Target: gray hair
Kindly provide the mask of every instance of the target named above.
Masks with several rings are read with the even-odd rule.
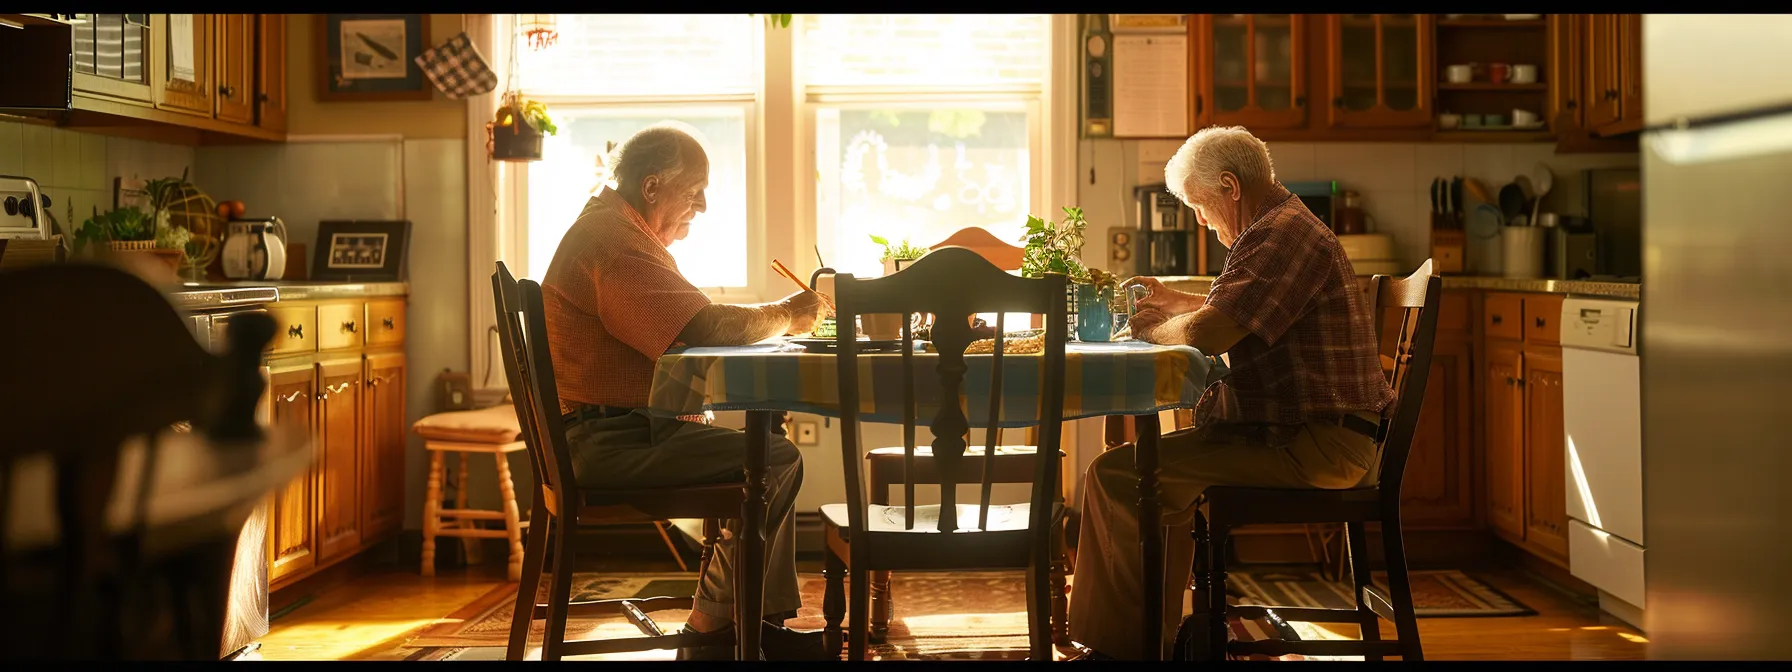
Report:
[[[1273,183],[1275,179],[1272,161],[1266,144],[1241,126],[1220,127],[1214,126],[1203,129],[1191,136],[1165,166],[1166,188],[1186,203],[1191,204],[1216,197],[1220,192],[1222,172],[1230,171],[1239,180],[1241,187]]]
[[[666,182],[676,181],[688,164],[687,148],[702,146],[697,138],[700,134],[695,128],[678,121],[662,121],[638,131],[618,147],[609,165],[613,166],[613,175],[619,189],[638,190],[643,179],[656,175]]]

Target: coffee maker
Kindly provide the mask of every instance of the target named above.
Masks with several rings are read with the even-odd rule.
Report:
[[[1199,271],[1195,262],[1199,232],[1193,211],[1167,190],[1163,183],[1137,186],[1134,190],[1140,233],[1138,242],[1137,274],[1155,276],[1178,276],[1197,275]]]

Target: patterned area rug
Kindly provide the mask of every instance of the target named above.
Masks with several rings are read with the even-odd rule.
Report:
[[[1522,616],[1536,615],[1535,611],[1495,588],[1455,570],[1410,570],[1409,576],[1416,614],[1419,618]],[[1309,566],[1296,566],[1285,569],[1264,566],[1228,574],[1228,592],[1240,596],[1245,603],[1297,607],[1332,608],[1353,608],[1355,603],[1350,584],[1326,581]],[[1386,591],[1386,573],[1378,571],[1372,574],[1374,585]]]
[[[872,645],[871,658],[882,660],[1022,660],[1027,654],[1023,572],[913,572],[894,574],[892,590],[897,604],[887,642]],[[419,649],[410,660],[503,660],[514,601],[514,586],[502,586],[421,633],[404,646]],[[689,596],[696,586],[693,574],[575,574],[574,599],[610,599],[622,597]],[[786,625],[801,630],[821,629],[825,624],[820,610],[826,582],[817,574],[800,576],[804,606]],[[569,620],[567,639],[640,636],[638,630],[621,618]],[[1233,621],[1234,634],[1242,639],[1300,636],[1323,637],[1324,633],[1294,623],[1296,632],[1278,631],[1269,621]],[[609,660],[670,660],[675,652],[664,650],[577,658]],[[676,631],[688,615],[688,611],[666,611],[653,614],[664,631]],[[538,658],[544,620],[532,624],[530,659]],[[1075,654],[1071,649],[1059,649],[1058,658]]]

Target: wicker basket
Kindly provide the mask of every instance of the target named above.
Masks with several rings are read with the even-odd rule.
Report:
[[[137,240],[135,241],[108,241],[108,248],[112,251],[116,252],[137,251],[155,251],[155,240]]]

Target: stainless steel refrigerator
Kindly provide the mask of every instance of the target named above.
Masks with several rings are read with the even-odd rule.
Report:
[[[1792,200],[1792,82],[1782,72],[1792,60],[1792,15],[1647,15],[1644,20],[1643,66],[1647,122],[1641,146],[1644,189],[1642,306],[1640,311],[1645,533],[1648,539],[1646,581],[1648,656],[1659,659],[1792,660],[1792,638],[1782,632],[1792,613],[1792,397]]]

